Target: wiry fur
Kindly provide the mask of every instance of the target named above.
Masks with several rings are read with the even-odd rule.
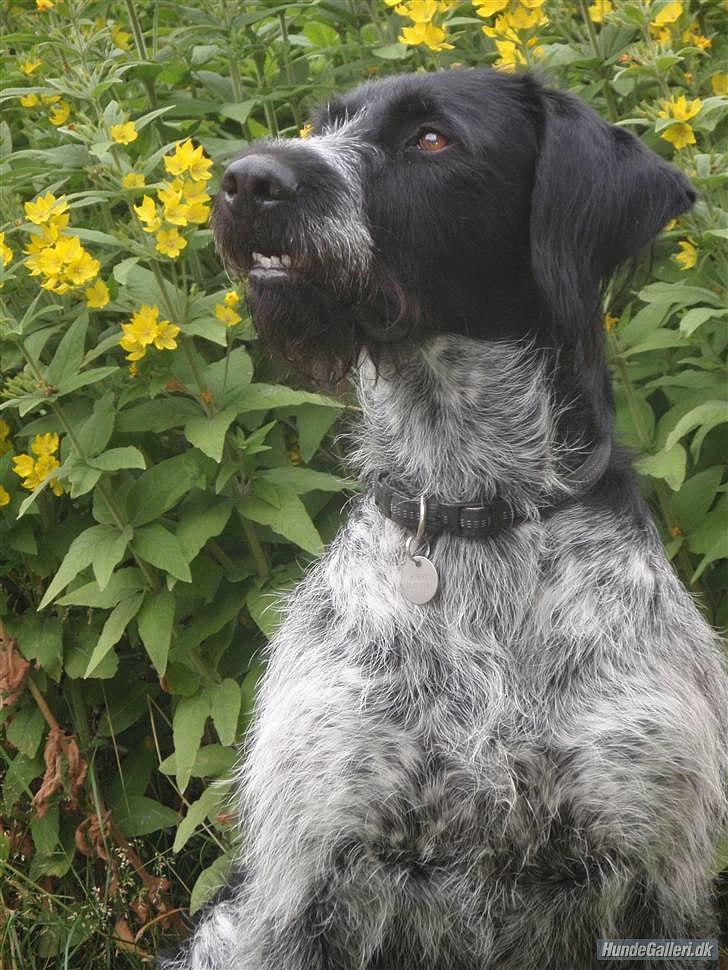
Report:
[[[467,329],[482,328],[475,337],[423,328],[390,353],[376,347],[377,368],[364,352],[357,375],[363,416],[355,458],[366,480],[386,469],[414,495],[424,492],[453,503],[504,495],[530,521],[487,540],[469,540],[443,534],[433,542],[431,556],[442,579],[437,598],[422,608],[408,603],[397,586],[406,533],[379,513],[368,492],[358,500],[345,527],[290,600],[260,689],[255,722],[239,775],[242,833],[238,884],[205,915],[183,955],[163,966],[180,970],[588,970],[596,967],[596,938],[694,938],[716,935],[709,872],[726,809],[728,682],[718,643],[670,567],[625,458],[617,449],[600,484],[545,520],[536,511],[545,497],[568,490],[564,471],[578,463],[612,415],[599,358],[573,333],[552,347],[542,334],[564,293],[533,308],[537,324],[509,336],[489,334],[475,313]],[[263,314],[298,305],[288,286],[259,295]],[[361,210],[373,236],[373,277],[380,245],[364,192]],[[653,964],[671,970],[707,966],[702,961]],[[576,359],[593,369],[591,383],[574,373]],[[613,962],[615,970],[654,965]]]

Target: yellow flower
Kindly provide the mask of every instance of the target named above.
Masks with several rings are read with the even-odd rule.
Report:
[[[399,38],[400,43],[408,45],[425,45],[430,49],[434,51],[449,50],[453,49],[453,45],[445,42],[446,34],[442,28],[429,23],[416,23],[411,27],[404,27]]]
[[[190,179],[176,179],[175,184],[181,181],[181,189],[182,197],[188,205],[186,216],[189,222],[198,223],[205,223],[209,216],[209,208],[207,204],[211,201],[211,196],[206,193],[206,181],[196,182]]]
[[[693,23],[687,30],[683,32],[682,38],[684,43],[702,50],[706,50],[712,46],[712,40],[700,33],[697,24]]]
[[[145,185],[145,178],[143,174],[134,172],[130,172],[122,177],[122,187],[126,189],[134,189],[142,187]]]
[[[231,327],[239,323],[242,318],[230,305],[218,304],[215,307],[215,316],[224,323],[226,327]]]
[[[27,76],[31,76],[42,64],[43,62],[41,59],[37,61],[28,61],[21,64],[20,68],[23,74]]]
[[[711,87],[714,95],[719,96],[723,96],[728,95],[728,73],[719,73],[711,76]]]
[[[680,265],[682,271],[686,271],[694,267],[697,261],[697,248],[692,242],[686,239],[678,242],[681,251],[677,254],[673,254],[673,260]]]
[[[107,285],[104,281],[99,279],[84,291],[86,299],[86,304],[89,308],[98,309],[102,308],[110,302],[110,293]]]
[[[54,0],[36,0],[36,7],[38,11],[43,12],[48,11],[54,7]]]
[[[81,255],[69,262],[65,269],[65,280],[73,286],[79,286],[92,280],[98,273],[100,269],[100,265],[99,261],[91,256],[87,251],[83,250]]]
[[[64,100],[60,100],[57,104],[55,104],[48,118],[51,124],[57,127],[65,124],[70,114],[71,108],[70,104]]]
[[[613,12],[614,8],[611,0],[597,0],[588,7],[588,13],[591,21],[598,24],[603,23],[605,17]]]
[[[152,233],[156,232],[162,225],[162,221],[158,214],[154,200],[149,196],[145,195],[141,204],[133,206],[134,211],[140,221],[145,224],[143,228],[145,232]]]
[[[508,70],[513,70],[516,66],[526,64],[525,57],[515,42],[508,40],[495,40],[496,47],[500,56],[498,60],[495,62],[495,66]]]
[[[0,508],[8,505],[11,499],[10,495],[4,487],[0,485]]]
[[[50,455],[43,455],[36,461],[32,478],[34,485],[31,485],[27,479],[23,484],[24,487],[29,488],[35,487],[40,484],[56,469],[60,466],[60,462],[54,457]],[[49,483],[51,488],[57,496],[63,493],[63,487],[53,477]]]
[[[60,442],[58,433],[45,433],[36,435],[31,442],[31,450],[38,457],[53,455],[58,451]]]
[[[603,323],[604,327],[607,332],[611,331],[619,322],[619,318],[608,313],[603,314]]]
[[[12,249],[5,243],[5,232],[0,232],[0,261],[4,267],[5,266],[12,261],[13,255]]]
[[[664,232],[668,232],[675,228],[677,224],[677,218],[673,218],[668,221],[665,225],[662,230]]]
[[[177,144],[173,154],[165,155],[163,159],[166,171],[173,176],[180,176],[186,173],[195,181],[208,181],[211,177],[210,168],[212,164],[212,160],[205,157],[202,146],[194,147],[190,139]]]
[[[23,453],[13,457],[13,470],[20,478],[27,478],[33,475],[35,464],[34,458],[30,455]]]
[[[508,0],[477,0],[476,14],[481,17],[488,18],[506,9],[508,5]]]
[[[111,28],[110,33],[112,41],[116,47],[127,52],[130,48],[131,34],[123,30],[120,25],[116,25]]]
[[[39,104],[39,99],[38,95],[34,94],[30,94],[24,96],[20,98],[20,103],[22,107],[29,109],[35,107]]]
[[[547,19],[540,10],[536,9],[530,12],[521,5],[515,11],[504,14],[507,25],[514,30],[519,30],[530,29],[534,27],[548,23]]]
[[[175,349],[177,345],[175,339],[180,332],[180,328],[166,320],[158,321],[159,310],[157,306],[142,305],[139,310],[134,313],[130,321],[122,325],[123,335],[119,342],[121,347],[127,352],[127,359],[132,362],[142,359],[145,355],[148,347],[153,344],[157,349]]]
[[[50,192],[43,196],[39,196],[32,202],[28,202],[24,204],[25,215],[30,222],[36,225],[42,226],[50,222],[52,218],[63,215],[68,209],[68,204],[64,196],[58,199]]]
[[[696,143],[693,127],[685,122],[696,116],[702,108],[702,101],[697,98],[688,103],[685,95],[681,95],[676,99],[661,102],[662,108],[658,114],[661,119],[675,119],[676,123],[669,126],[660,133],[661,138],[673,144],[677,150]]]
[[[177,228],[173,228],[170,230],[160,230],[156,236],[156,249],[162,254],[174,259],[176,259],[187,244],[186,240],[181,236]]]
[[[49,105],[56,104],[61,101],[61,95],[41,95],[41,100],[44,105]]]
[[[226,307],[234,308],[239,304],[240,298],[239,294],[235,290],[231,290],[226,293],[223,302]]]
[[[138,138],[138,134],[133,120],[125,123],[112,126],[110,130],[111,137],[113,141],[119,144],[126,145],[130,144]]]
[[[304,139],[309,138],[313,130],[313,125],[310,123],[306,123],[299,131],[299,138]]]
[[[663,7],[657,14],[652,22],[653,25],[662,26],[666,24],[673,23],[678,20],[682,13],[684,8],[684,2],[670,2]]]
[[[176,336],[180,333],[180,327],[167,321],[162,321],[158,326],[153,342],[156,349],[160,350],[167,349],[171,350],[177,348]]]
[[[188,207],[186,203],[182,202],[182,194],[181,190],[175,191],[171,186],[168,186],[158,191],[157,196],[163,207],[164,219],[171,224],[179,226],[186,226],[188,223]]]
[[[426,24],[430,23],[438,12],[438,5],[437,0],[410,0],[410,2],[401,4],[396,11],[401,16],[406,16],[415,23]],[[406,12],[400,14],[400,8],[404,8]]]

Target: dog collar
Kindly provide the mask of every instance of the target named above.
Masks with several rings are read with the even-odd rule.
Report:
[[[416,532],[419,540],[422,536],[434,536],[444,532],[467,538],[489,538],[506,529],[520,525],[530,518],[515,511],[505,498],[497,497],[489,504],[446,504],[425,496],[411,497],[396,487],[388,474],[384,472],[374,484],[373,493],[375,503],[383,515],[409,531]],[[563,477],[565,494],[550,497],[538,510],[540,519],[546,519],[578,495],[586,493],[598,482],[608,467],[612,448],[611,439],[603,438],[582,464]]]

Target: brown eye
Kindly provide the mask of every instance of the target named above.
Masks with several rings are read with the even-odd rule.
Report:
[[[426,131],[421,134],[418,139],[417,144],[420,149],[431,152],[435,152],[440,151],[450,144],[449,140],[440,133],[433,131]]]

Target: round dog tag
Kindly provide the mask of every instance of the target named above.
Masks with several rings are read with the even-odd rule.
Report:
[[[400,582],[401,591],[407,600],[414,604],[421,605],[431,600],[435,595],[438,589],[439,581],[437,570],[431,561],[424,556],[417,555],[407,558],[402,568]]]

